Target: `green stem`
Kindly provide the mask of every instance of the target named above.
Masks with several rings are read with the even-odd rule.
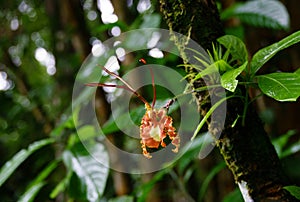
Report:
[[[249,100],[248,95],[249,97],[248,93],[249,87],[246,87],[245,103],[244,106],[243,113],[242,126],[245,126],[245,123],[246,115],[249,103],[248,102],[248,98]]]

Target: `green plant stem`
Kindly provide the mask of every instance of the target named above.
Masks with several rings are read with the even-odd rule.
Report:
[[[248,95],[249,97],[248,93],[249,87],[246,87],[245,100],[243,111],[243,113],[242,118],[243,116],[242,121],[242,126],[245,126],[245,123],[247,111],[249,103],[248,102],[248,98],[249,100]]]
[[[252,82],[246,81],[248,82],[240,82],[240,80],[238,84],[242,85],[246,85],[257,84],[257,82]]]

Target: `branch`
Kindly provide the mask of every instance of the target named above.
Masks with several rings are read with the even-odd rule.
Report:
[[[288,183],[281,167],[280,161],[273,146],[270,141],[255,111],[253,106],[249,106],[246,118],[246,124],[243,126],[240,120],[233,129],[231,126],[237,116],[243,114],[244,102],[241,98],[236,98],[227,100],[227,115],[224,129],[220,139],[216,143],[227,165],[231,171],[237,184],[238,184],[245,200],[250,201],[295,201],[297,200],[282,188]],[[190,0],[184,1],[160,0],[161,6],[161,10],[171,31],[175,31],[190,37],[197,42],[204,48],[210,50],[214,41],[220,36],[224,34],[217,8],[213,0]],[[209,128],[210,131],[218,130],[218,123],[211,122]],[[177,44],[182,55],[184,55],[185,44]],[[198,100],[199,106],[204,97],[199,94],[195,94]],[[195,89],[200,86],[204,83],[193,83]],[[241,88],[242,93],[246,90]]]

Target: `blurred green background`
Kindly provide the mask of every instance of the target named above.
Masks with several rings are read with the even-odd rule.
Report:
[[[197,139],[194,144],[178,161],[168,168],[154,173],[142,175],[126,174],[102,167],[95,168],[96,162],[85,150],[77,136],[74,124],[77,114],[72,114],[72,92],[76,75],[86,57],[92,52],[97,50],[105,40],[124,32],[140,28],[167,28],[159,9],[159,2],[155,0],[111,0],[60,0],[18,0],[6,1],[0,0],[0,17],[0,164],[2,168],[0,174],[0,197],[2,201],[93,201],[95,195],[98,201],[242,201],[241,196],[218,151],[213,151],[207,158],[199,160],[198,155],[202,139]],[[277,1],[274,7],[254,10],[247,12],[247,1],[232,1],[217,1],[226,32],[237,36],[244,40],[250,53],[254,53],[260,48],[275,42],[300,28],[299,0],[287,0]],[[299,101],[292,103],[279,103],[265,97],[258,99],[256,105],[262,119],[265,123],[265,127],[282,159],[283,166],[292,182],[299,186],[300,176],[300,165],[299,118],[300,108]],[[260,72],[293,71],[300,66],[300,46],[296,45],[280,53],[263,68]],[[134,68],[141,57],[145,57],[150,63],[166,65],[184,74],[177,66],[181,62],[176,56],[166,55],[161,58],[145,52],[128,55],[120,64],[126,69]],[[99,105],[96,104],[99,123],[104,124],[110,117],[109,103]],[[105,134],[120,147],[140,147],[139,143],[134,143],[124,137],[118,138]],[[141,107],[133,113],[140,118],[143,114],[143,104],[137,99],[133,99],[133,106]],[[158,98],[166,102],[170,96],[164,89],[158,89]],[[92,138],[95,132],[93,128],[83,125],[81,129]],[[145,88],[143,92],[148,101],[152,99],[152,88]],[[118,128],[110,121],[107,127],[108,132],[118,133]],[[96,96],[100,100],[106,102],[105,92],[98,90]],[[244,13],[235,11],[237,3],[245,7]],[[106,153],[100,146],[94,151]],[[96,141],[91,147],[98,146]],[[77,169],[74,162],[81,166]],[[277,12],[271,12],[274,8]]]

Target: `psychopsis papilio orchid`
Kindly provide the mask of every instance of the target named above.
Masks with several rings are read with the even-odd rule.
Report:
[[[171,100],[163,107],[159,109],[155,108],[156,96],[156,90],[155,86],[153,73],[151,68],[149,68],[151,73],[153,93],[153,101],[151,106],[144,97],[143,97],[135,90],[124,80],[118,75],[110,71],[104,67],[102,67],[105,72],[121,81],[123,85],[108,84],[102,83],[90,83],[86,84],[87,86],[98,87],[98,86],[105,87],[110,87],[121,88],[129,91],[135,94],[145,105],[146,111],[141,121],[140,130],[141,146],[143,154],[146,158],[152,158],[151,154],[146,150],[149,148],[153,148],[166,147],[166,143],[164,141],[167,136],[168,136],[172,143],[175,147],[172,151],[177,154],[180,144],[180,138],[176,131],[175,127],[173,127],[173,121],[171,117],[167,115],[168,110],[170,106],[173,102],[173,100]],[[145,59],[138,60],[145,65],[146,63]]]

